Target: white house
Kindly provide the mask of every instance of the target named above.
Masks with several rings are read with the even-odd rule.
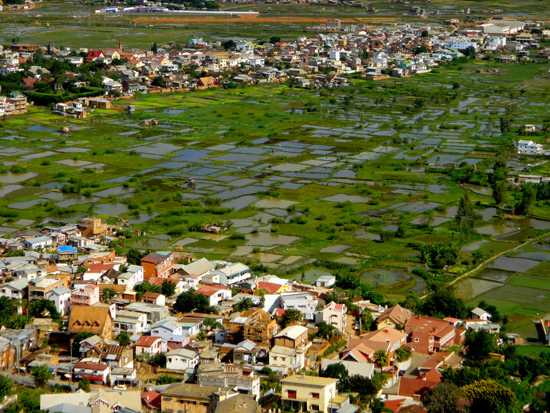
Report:
[[[139,312],[126,310],[119,310],[115,316],[113,329],[118,333],[122,332],[126,332],[130,335],[141,334],[146,331],[147,327],[147,315]]]
[[[249,267],[241,263],[227,263],[227,265],[217,270],[220,274],[220,283],[229,286],[243,282],[251,278],[252,276]]]
[[[277,368],[281,368],[285,370],[302,370],[305,366],[305,352],[296,350],[296,349],[278,345],[272,347],[269,353],[269,366]]]
[[[151,328],[151,335],[161,337],[163,341],[167,342],[170,341],[176,342],[187,343],[189,337],[184,333],[184,328],[183,324],[173,317],[167,317],[155,323]]]
[[[347,325],[347,308],[345,304],[339,304],[332,302],[316,313],[316,323],[324,322],[334,327],[342,333],[346,331],[345,330]]]
[[[222,285],[209,284],[200,286],[196,292],[206,297],[209,301],[209,306],[215,306],[219,305],[221,301],[229,300],[232,296],[232,293],[230,289]]]
[[[23,241],[26,248],[35,250],[38,249],[42,249],[50,247],[53,245],[53,241],[52,241],[51,237],[45,236],[42,236],[38,237],[30,238]]]
[[[101,363],[90,361],[81,361],[76,363],[73,369],[73,377],[78,380],[79,379],[84,379],[84,378],[93,383],[107,384],[111,369],[109,365],[105,363]]]
[[[48,298],[50,300],[54,302],[56,309],[61,316],[65,316],[69,312],[70,306],[71,292],[68,288],[64,287],[58,287],[53,289]]]
[[[328,275],[323,275],[318,278],[315,282],[315,286],[320,287],[330,288],[334,286],[336,282],[336,277],[332,275],[326,274]]]
[[[116,367],[111,370],[110,375],[110,383],[112,387],[118,384],[126,384],[135,385],[138,381],[137,376],[137,372],[135,368],[121,367]]]
[[[473,318],[477,320],[489,322],[492,316],[490,313],[479,307],[477,307],[471,310],[471,311]]]
[[[313,295],[309,293],[305,292],[290,292],[286,293],[282,293],[280,297],[281,297],[281,305],[284,310],[293,309],[300,311],[304,315],[304,319],[311,321],[315,320],[315,316],[318,303],[318,299]]]
[[[544,149],[542,144],[538,144],[531,140],[519,140],[517,143],[517,150],[518,154],[523,155],[540,155],[544,154]]]
[[[157,354],[166,352],[167,348],[166,344],[161,337],[155,336],[141,336],[137,341],[135,347],[135,352],[136,356],[142,354],[144,355],[153,356]]]
[[[126,286],[127,290],[131,290],[137,285],[143,283],[144,279],[144,272],[143,267],[136,265],[129,265],[126,271],[118,276],[117,280],[117,284]]]
[[[170,370],[187,371],[195,369],[199,362],[199,355],[195,352],[191,350],[183,348],[178,348],[168,352],[166,356],[167,356],[167,361],[166,368]]]
[[[29,282],[27,279],[20,278],[22,279],[17,279],[9,282],[0,287],[0,297],[6,297],[12,299],[22,300],[26,296],[26,292],[28,288]]]

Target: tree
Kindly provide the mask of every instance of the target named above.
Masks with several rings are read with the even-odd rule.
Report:
[[[52,374],[46,365],[42,365],[40,366],[33,367],[31,373],[34,378],[35,383],[37,387],[41,387],[45,385],[52,377]]]
[[[222,45],[225,50],[235,50],[237,45],[236,46],[236,42],[230,39],[223,42]]]
[[[426,299],[420,306],[420,312],[426,315],[444,317],[449,317],[464,318],[468,313],[465,303],[454,295],[454,291],[452,289],[445,287],[437,287]]]
[[[459,404],[459,402],[461,395],[460,389],[455,384],[442,382],[434,388],[427,392],[422,397],[422,401],[424,405],[430,413],[459,413],[465,411]]]
[[[159,53],[158,52],[158,46],[156,42],[154,42],[151,47],[151,51],[155,54]]]
[[[482,331],[475,331],[469,330],[466,335],[465,344],[467,351],[467,358],[474,360],[482,360],[486,358],[491,352],[495,352],[497,347],[496,342],[496,336],[492,334]]]
[[[458,256],[457,250],[451,245],[445,244],[429,244],[420,246],[420,257],[421,261],[431,268],[436,269],[441,269],[446,266],[455,264]]]
[[[198,293],[193,289],[191,289],[182,293],[177,297],[176,302],[173,307],[175,311],[180,312],[188,312],[192,311],[205,312],[211,312],[208,299],[204,296]]]
[[[330,340],[340,335],[339,331],[333,326],[323,321],[322,321],[317,324],[318,331],[317,332],[317,336],[323,338],[327,340]]]
[[[135,249],[132,248],[128,250],[127,255],[127,262],[130,264],[136,265],[140,265],[141,263],[141,258],[146,255]]]
[[[59,320],[60,316],[55,306],[55,303],[52,301],[44,299],[40,299],[38,300],[34,300],[30,302],[29,309],[29,315],[32,317],[50,317],[55,320]]]
[[[175,294],[176,286],[175,284],[167,280],[164,280],[161,286],[161,293],[167,297],[170,297]]]
[[[374,360],[376,365],[381,369],[386,366],[387,366],[389,359],[388,354],[383,350],[377,350],[374,355]]]
[[[88,379],[84,378],[80,380],[78,384],[79,389],[84,390],[82,391],[89,392],[90,390],[90,383]]]
[[[506,186],[505,181],[496,181],[492,186],[492,195],[496,205],[500,205],[503,201],[504,199]]]
[[[9,394],[12,388],[13,383],[12,382],[9,378],[0,375],[0,401],[3,401],[5,397]]]
[[[287,326],[300,323],[303,319],[303,315],[299,310],[293,309],[290,309],[286,310],[281,320],[281,324],[283,328],[287,327]]]
[[[378,393],[379,389],[373,380],[363,376],[356,375],[349,377],[349,391],[354,392],[359,394],[359,398],[364,402],[369,400],[373,397]]]
[[[164,353],[160,353],[155,355],[150,359],[150,363],[159,367],[164,368],[166,367],[166,356]]]
[[[338,390],[342,392],[346,392],[349,385],[348,380],[349,382],[349,375],[347,370],[345,366],[341,363],[336,363],[328,365],[325,369],[320,370],[320,377],[329,377],[338,379]]]
[[[526,215],[528,214],[533,203],[535,202],[537,193],[535,186],[530,184],[526,184],[522,186],[518,201],[517,202],[514,209],[514,213],[518,215]]]
[[[486,380],[480,380],[466,386],[462,389],[464,395],[470,402],[470,413],[485,413],[489,412],[500,413],[515,411],[514,406],[516,402],[516,398],[513,392],[508,388],[493,380],[488,379]]]
[[[399,362],[403,362],[411,358],[412,353],[410,348],[406,346],[402,346],[395,351],[395,356],[397,361]]]
[[[459,201],[458,207],[455,219],[459,228],[460,229],[469,231],[473,229],[474,223],[476,216],[474,209],[469,197],[467,191]]]
[[[117,336],[117,340],[121,346],[126,346],[130,345],[131,341],[129,336],[127,332],[123,331]]]
[[[102,299],[105,303],[109,303],[110,302],[112,298],[116,296],[116,292],[113,289],[109,288],[105,288],[102,292]]]
[[[254,304],[251,298],[246,297],[234,305],[233,308],[236,311],[244,311],[249,309],[253,307],[255,305]]]

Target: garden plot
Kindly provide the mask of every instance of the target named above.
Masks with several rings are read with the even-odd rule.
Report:
[[[356,195],[341,194],[337,194],[327,197],[322,199],[330,202],[341,203],[349,202],[354,203],[367,203],[369,199],[367,197]]]
[[[44,152],[34,153],[23,156],[20,158],[23,160],[29,161],[35,159],[45,158],[57,155],[57,153],[50,151],[46,151]]]
[[[84,153],[86,153],[90,151],[91,150],[87,148],[75,147],[67,147],[63,148],[57,149],[58,152],[73,154]]]
[[[1,198],[13,192],[20,190],[20,189],[25,188],[21,185],[15,184],[10,184],[8,185],[0,186],[0,198]]]
[[[177,151],[181,149],[181,147],[172,144],[162,143],[156,143],[150,145],[140,146],[133,149],[134,151],[143,156],[149,155],[156,157],[162,157]],[[177,157],[176,156],[175,160],[184,160]]]
[[[502,256],[496,259],[496,260],[489,264],[489,268],[512,272],[516,272],[525,273],[539,264],[539,261],[523,258],[514,258]]]
[[[246,236],[246,244],[252,246],[265,247],[284,246],[289,245],[299,240],[298,237],[291,236],[278,234],[273,234],[264,232],[260,232],[256,234],[250,234]]]
[[[115,187],[103,190],[95,193],[94,195],[101,198],[113,197],[117,197],[117,198],[129,196],[131,194],[135,191],[133,188],[127,188],[120,186],[116,187]]]
[[[226,201],[221,204],[222,207],[231,209],[236,210],[240,210],[244,209],[253,204],[258,200],[258,197],[253,195],[243,195]]]
[[[263,199],[259,201],[255,204],[256,207],[262,209],[286,209],[290,207],[295,204],[297,203],[293,201],[279,199],[275,199],[271,198],[272,199]]]
[[[94,205],[94,212],[101,215],[119,216],[128,212],[128,208],[125,204],[117,203],[109,203],[105,204]]]
[[[5,185],[16,184],[21,183],[36,177],[39,174],[32,172],[26,172],[28,173],[16,174],[9,173],[5,175],[0,175],[0,183]]]
[[[499,224],[501,225],[494,224],[482,226],[475,229],[476,232],[482,235],[493,236],[493,237],[498,236],[505,236],[510,235],[520,230],[520,227],[515,226],[509,223]]]

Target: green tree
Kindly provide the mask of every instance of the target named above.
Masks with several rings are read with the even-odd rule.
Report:
[[[84,378],[80,380],[78,384],[79,389],[84,390],[82,391],[89,392],[90,390],[90,381],[85,378]]]
[[[303,319],[303,315],[299,310],[293,309],[289,309],[287,310],[286,310],[282,318],[281,319],[281,324],[283,328],[293,324],[297,324],[301,322]]]
[[[336,337],[340,336],[340,334],[338,330],[333,326],[323,321],[322,321],[317,324],[318,331],[317,331],[316,335],[319,337],[323,338],[327,340],[331,340]]]
[[[166,356],[164,353],[160,353],[155,355],[150,359],[150,363],[159,367],[164,368],[166,367],[166,363],[167,361]]]
[[[251,298],[245,297],[245,298],[241,300],[232,307],[236,311],[245,311],[253,307],[254,307],[254,303]]]
[[[72,339],[71,354],[76,357],[80,354],[80,342],[94,335],[91,333],[85,332],[81,332],[83,333],[79,333]]]
[[[349,383],[349,374],[345,366],[341,363],[336,363],[328,365],[325,369],[320,370],[320,377],[329,377],[338,379],[338,390],[342,392],[348,391]]]
[[[489,353],[496,351],[497,347],[496,340],[496,336],[492,334],[482,331],[475,331],[469,330],[466,335],[465,344],[467,351],[467,358],[474,360],[482,360],[488,357]]]
[[[402,346],[396,350],[395,353],[395,357],[398,362],[403,362],[410,359],[412,354],[411,349],[406,346]]]
[[[519,199],[516,203],[514,210],[515,214],[520,215],[525,215],[529,214],[531,208],[536,199],[537,192],[535,186],[530,184],[526,184],[522,186],[519,196]]]
[[[121,346],[126,346],[130,345],[131,341],[129,336],[127,332],[123,331],[117,336],[117,340]]]
[[[55,320],[59,319],[60,316],[55,306],[55,303],[52,301],[44,299],[40,299],[38,300],[34,300],[30,302],[29,309],[29,315],[32,317],[50,317]]]
[[[8,378],[0,375],[0,401],[3,401],[5,397],[9,394],[11,390],[13,385],[12,381]]]
[[[458,207],[455,219],[460,230],[465,231],[469,231],[473,229],[474,224],[476,216],[474,209],[469,197],[467,191],[459,201]]]
[[[460,413],[465,411],[460,405],[461,392],[458,386],[452,383],[448,383],[442,382],[431,390],[425,393],[422,397],[422,401],[424,405],[430,413]]]
[[[182,293],[177,297],[176,302],[173,307],[175,311],[180,312],[188,312],[192,311],[205,312],[211,312],[208,299],[204,296],[198,293],[193,289],[191,289]]]
[[[32,368],[31,373],[37,386],[37,387],[41,387],[45,385],[52,377],[52,373],[50,371],[47,366],[41,365],[42,366],[37,366]]]
[[[500,205],[504,200],[505,195],[506,185],[505,181],[496,181],[492,186],[492,195],[496,205]]]
[[[420,312],[426,315],[442,317],[450,317],[463,318],[467,316],[468,312],[465,303],[454,295],[454,291],[452,289],[445,287],[437,287],[424,301],[420,307]]]
[[[164,280],[161,286],[161,293],[167,297],[170,297],[175,294],[176,289],[176,285],[174,283],[167,280]]]
[[[116,292],[113,289],[109,288],[105,288],[102,292],[102,298],[103,302],[108,303],[110,303],[111,299],[116,296]]]
[[[486,380],[480,380],[466,386],[462,390],[464,395],[470,402],[470,413],[486,413],[490,412],[499,413],[511,412],[515,411],[516,398],[513,391],[493,380],[488,379]]]
[[[374,355],[374,360],[376,365],[381,369],[386,366],[387,366],[389,359],[389,357],[387,353],[383,350],[377,350]]]

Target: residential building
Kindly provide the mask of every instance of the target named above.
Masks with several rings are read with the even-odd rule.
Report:
[[[114,322],[114,328],[117,334],[121,332],[126,332],[130,335],[137,335],[141,334],[147,330],[147,318],[146,314],[138,312],[126,310],[118,310]]]
[[[345,333],[347,325],[347,308],[345,304],[338,304],[334,302],[331,302],[325,307],[316,313],[316,323],[324,322],[334,327],[341,333]]]
[[[143,267],[144,275],[144,279],[147,280],[153,277],[166,278],[173,272],[174,266],[176,262],[174,254],[169,252],[159,252],[153,253],[147,255],[141,259],[141,266]]]
[[[58,287],[52,290],[51,294],[49,295],[48,299],[54,302],[57,311],[59,315],[63,317],[68,314],[71,305],[70,300],[71,296],[71,292],[67,287],[61,286],[63,287]]]
[[[135,352],[136,356],[139,355],[153,356],[157,354],[166,352],[167,349],[166,344],[161,337],[155,336],[141,336],[137,341],[135,345]]]
[[[82,305],[91,306],[100,302],[100,289],[98,285],[94,284],[79,284],[81,285],[76,285],[71,294],[70,300],[73,305]]]
[[[280,296],[281,302],[281,306],[284,310],[293,309],[300,311],[303,315],[305,320],[311,321],[315,321],[315,316],[317,309],[318,304],[318,300],[313,294],[305,292],[290,292],[286,293],[282,293]]]
[[[217,363],[200,364],[197,374],[197,379],[199,384],[205,386],[214,386],[220,388],[230,388],[237,391],[242,394],[246,394],[257,400],[260,396],[260,378],[250,369],[244,369],[236,365]]]
[[[222,301],[231,299],[232,295],[231,290],[223,285],[215,284],[202,284],[196,292],[206,297],[209,301],[209,306],[218,306]]]
[[[77,334],[85,332],[97,335],[105,339],[109,339],[112,337],[113,327],[113,319],[109,307],[96,305],[92,306],[72,305],[69,320],[68,328],[69,332]]]
[[[89,361],[80,361],[75,364],[73,370],[73,378],[76,380],[86,379],[90,382],[95,383],[108,384],[109,375],[111,370],[108,364]]]
[[[337,397],[336,379],[332,378],[298,375],[293,375],[281,380],[282,389],[281,392],[281,402],[286,409],[291,409],[295,411],[317,411],[323,413],[330,413],[329,407],[331,403]]]
[[[269,365],[273,367],[280,368],[293,371],[305,368],[306,362],[305,355],[310,344],[308,338],[308,332],[306,327],[296,325],[288,327],[277,334],[274,339],[274,344],[269,353]]]
[[[475,308],[471,310],[472,318],[476,320],[488,322],[490,321],[492,316],[490,313],[479,307],[475,307]]]
[[[29,282],[27,279],[22,278],[20,279],[16,279],[4,284],[0,288],[0,297],[5,297],[10,299],[21,300],[27,297]]]
[[[376,320],[376,324],[378,329],[391,328],[395,329],[402,328],[406,325],[407,321],[412,317],[413,313],[409,310],[400,306],[399,304],[389,308],[380,315]]]
[[[218,394],[219,390],[217,387],[209,386],[202,386],[198,384],[182,383],[169,385],[162,394],[161,399],[162,413],[176,413],[180,412],[199,413],[211,413],[213,404],[220,398]]]
[[[256,343],[263,344],[268,344],[277,332],[279,327],[276,321],[267,312],[262,309],[251,309],[244,313],[246,317],[243,328],[243,333],[244,339],[250,340]]]
[[[519,140],[517,143],[517,153],[520,155],[544,155],[544,148],[542,144],[539,144],[531,140]]]
[[[410,318],[405,327],[405,331],[408,335],[408,346],[414,351],[427,354],[439,351],[454,343],[455,335],[455,328],[449,322],[432,317],[418,316],[414,316]]]
[[[36,280],[30,283],[29,288],[29,301],[37,299],[48,299],[52,293],[54,289],[59,288],[64,286],[63,281],[53,278],[44,278]]]
[[[191,371],[195,369],[199,363],[199,355],[195,351],[184,348],[177,348],[166,353],[166,368],[169,370],[187,371]]]

